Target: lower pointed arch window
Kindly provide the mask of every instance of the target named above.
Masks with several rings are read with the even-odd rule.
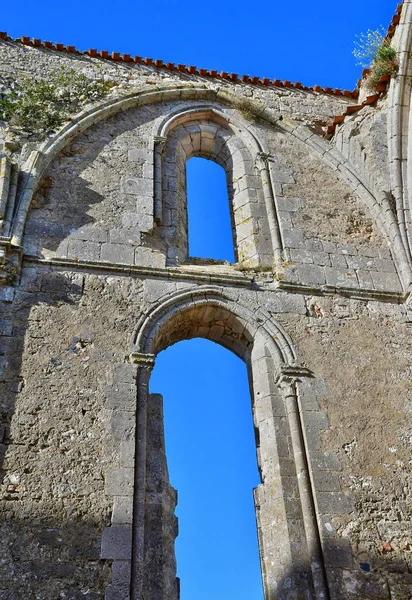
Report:
[[[179,535],[176,542],[178,575],[181,580],[180,600],[221,600],[229,598],[240,600],[259,600],[263,599],[253,496],[253,490],[260,482],[257,466],[248,379],[245,364],[232,353],[211,341],[199,338],[177,343],[158,355],[155,368],[150,380],[150,391],[163,394],[166,452],[171,483],[178,491],[179,500],[176,511],[179,521]]]
[[[219,261],[235,262],[233,225],[228,196],[226,174],[223,168],[213,161],[197,157],[195,157],[186,162],[188,226],[188,248],[189,260],[193,258],[208,259]]]

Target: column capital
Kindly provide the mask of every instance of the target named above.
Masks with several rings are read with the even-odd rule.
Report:
[[[276,385],[280,387],[287,385],[292,385],[298,382],[303,378],[314,378],[314,373],[307,368],[300,365],[286,365],[281,368],[280,373],[276,376],[275,381]]]
[[[10,285],[14,282],[20,271],[22,255],[22,248],[17,246],[12,246],[10,239],[0,236],[0,285]]]
[[[162,145],[166,143],[167,139],[167,137],[163,136],[154,136],[154,140],[155,144],[157,144]]]
[[[129,356],[129,361],[133,364],[137,365],[138,368],[152,370],[154,366],[155,362],[155,355],[151,354],[147,354],[136,352],[132,352]]]
[[[267,167],[267,164],[271,156],[270,154],[263,152],[258,152],[256,156],[256,163],[259,168],[263,168]]]

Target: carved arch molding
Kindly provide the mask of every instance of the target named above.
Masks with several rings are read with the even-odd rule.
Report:
[[[236,122],[236,118],[225,116],[224,107],[237,108],[238,100],[227,93],[181,84],[177,84],[153,90],[143,88],[126,97],[107,101],[84,110],[63,127],[55,136],[47,140],[35,150],[26,147],[22,155],[28,158],[19,166],[7,160],[4,166],[6,176],[1,184],[0,217],[0,259],[4,264],[11,260],[18,270],[21,258],[24,229],[33,194],[45,170],[55,156],[78,135],[93,125],[121,111],[158,102],[176,102],[181,108],[159,125],[154,133],[155,182],[154,187],[154,213],[156,221],[165,228],[165,235],[172,239],[177,225],[161,222],[165,217],[164,207],[168,201],[164,196],[163,157],[166,140],[180,129],[180,146],[184,148],[183,128],[187,128],[198,118],[211,122],[222,138],[228,132],[241,141],[242,148],[232,148],[236,153],[237,164],[226,163],[226,170],[243,171],[245,182],[251,183],[250,194],[258,197],[249,229],[236,230],[237,242],[246,259],[246,266],[252,267],[259,261],[264,265],[269,262],[269,256],[276,261],[283,258],[283,246],[277,218],[276,199],[274,192],[276,173],[266,149],[254,132],[253,126],[246,127]],[[399,232],[399,223],[384,204],[374,197],[360,174],[355,171],[352,164],[333,146],[303,126],[280,120],[281,116],[272,110],[251,103],[251,110],[256,117],[283,130],[303,143],[327,164],[337,169],[341,176],[369,208],[378,226],[391,246],[404,289],[408,288],[411,278],[411,261],[405,248],[405,242]],[[170,265],[179,253],[172,243],[169,256]],[[241,214],[242,190],[238,190],[236,201],[240,204],[236,207]],[[215,147],[213,157],[217,162],[224,159]],[[254,175],[250,175],[251,155],[255,169]],[[187,100],[198,106],[188,110]],[[193,148],[194,153],[202,153],[202,148]]]
[[[138,600],[152,598],[179,599],[173,547],[176,530],[174,519],[175,495],[168,481],[165,464],[162,426],[157,415],[161,414],[161,398],[149,391],[151,373],[157,353],[168,346],[184,339],[203,337],[219,343],[242,358],[247,364],[251,383],[254,422],[256,431],[258,460],[262,482],[255,491],[255,503],[265,599],[302,598],[313,599],[328,598],[328,594],[321,540],[315,508],[316,496],[308,468],[310,448],[305,440],[305,405],[308,401],[308,391],[313,383],[312,373],[301,365],[291,340],[282,328],[263,310],[255,311],[229,298],[221,289],[210,286],[200,286],[195,288],[170,294],[154,304],[138,323],[132,339],[130,360],[134,367],[137,390],[136,447],[133,493],[133,524],[130,529],[130,538],[121,557],[121,565],[128,575],[121,581],[111,585],[108,597],[122,597]],[[114,539],[114,552],[117,543],[113,525],[104,532],[104,558],[117,558],[111,554],[107,540]],[[152,472],[153,443],[162,456],[156,460],[157,470]],[[119,572],[119,563],[114,560],[113,571]]]

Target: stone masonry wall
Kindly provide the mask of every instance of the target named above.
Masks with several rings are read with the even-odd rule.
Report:
[[[2,378],[2,411],[5,418],[3,478],[3,528],[2,598],[39,597],[49,600],[58,596],[100,598],[112,574],[99,558],[101,528],[110,524],[113,495],[126,511],[120,521],[130,523],[125,502],[129,493],[121,471],[131,470],[124,454],[133,424],[124,404],[126,396],[112,380],[118,370],[127,367],[124,361],[131,330],[145,306],[176,288],[184,290],[187,284],[159,279],[137,279],[51,270],[29,266],[23,270],[21,287],[11,302],[4,302],[2,313],[2,349],[7,350]],[[340,486],[352,503],[350,511],[341,513],[325,497],[330,490],[327,479],[322,485],[324,506],[319,506],[319,515],[330,546],[328,553],[332,598],[407,598],[411,552],[408,533],[410,493],[408,474],[410,434],[405,417],[405,404],[409,402],[408,372],[411,356],[409,329],[401,306],[333,297],[292,295],[265,286],[259,291],[228,287],[224,291],[242,304],[265,309],[280,321],[299,346],[306,365],[327,384],[318,393],[322,422],[318,451],[339,460],[337,473]]]
[[[0,92],[31,76],[47,78],[63,65],[92,78],[103,77],[115,83],[110,94],[65,123],[62,130],[31,134],[3,122],[0,127],[0,225],[11,219],[0,236],[0,600],[179,600],[173,544],[178,531],[174,510],[177,497],[168,476],[163,436],[162,399],[150,385],[150,375],[157,353],[169,345],[194,337],[205,337],[225,346],[246,361],[250,375],[258,460],[262,478],[255,497],[265,600],[410,600],[412,596],[410,370],[412,355],[409,291],[412,270],[402,223],[397,222],[390,162],[390,124],[397,104],[385,100],[345,121],[331,142],[322,137],[322,127],[355,102],[352,97],[295,88],[242,82],[144,65],[38,48],[0,38]],[[200,156],[205,149],[231,173],[235,245],[246,239],[239,262],[231,265],[186,260],[184,161],[191,151]],[[171,250],[167,227],[179,232]],[[179,137],[183,150],[173,153],[173,141]]]

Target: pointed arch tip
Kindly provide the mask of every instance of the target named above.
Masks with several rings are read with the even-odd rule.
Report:
[[[193,337],[208,337],[201,333],[197,335],[192,335],[182,330],[182,336],[179,340],[179,333],[173,327],[172,319],[190,311],[198,311],[202,308],[214,310],[224,310],[228,315],[228,320],[233,319],[242,327],[239,339],[231,346],[220,339],[209,338],[226,347],[245,360],[250,357],[250,349],[259,337],[267,348],[274,360],[276,373],[280,374],[283,368],[300,369],[301,377],[306,369],[298,366],[299,360],[291,339],[279,324],[270,319],[263,309],[256,306],[251,309],[243,305],[239,300],[235,301],[224,293],[221,289],[215,286],[200,286],[195,289],[191,288],[176,291],[165,295],[152,305],[140,319],[133,333],[131,347],[130,360],[134,363],[145,367],[153,364],[157,353],[172,344]],[[159,344],[161,337],[166,331],[166,327],[171,325],[174,336],[170,344],[163,339]],[[226,342],[229,340],[229,335],[225,330],[222,334]],[[201,314],[197,326],[204,326]],[[248,348],[241,339],[242,334],[247,343]]]

